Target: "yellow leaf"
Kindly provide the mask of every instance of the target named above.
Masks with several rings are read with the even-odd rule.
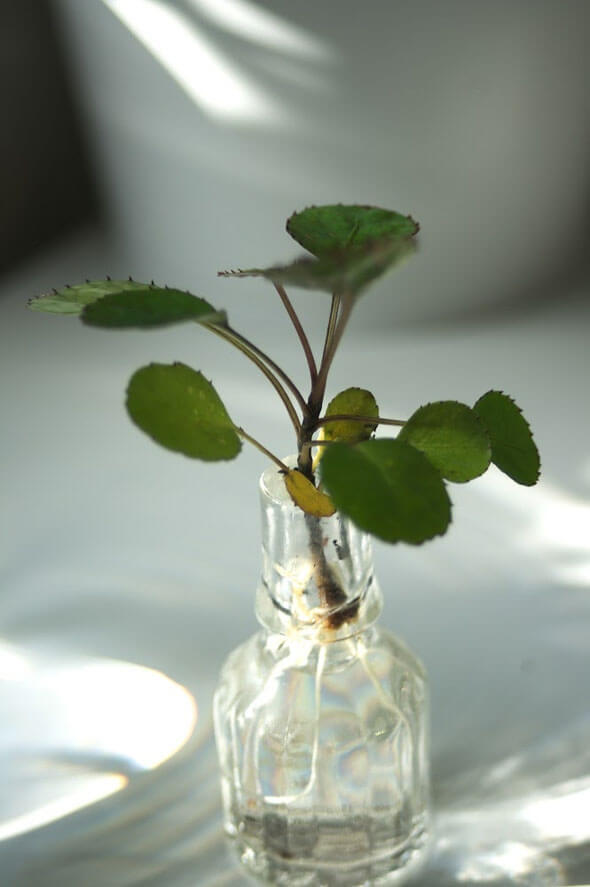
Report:
[[[296,469],[291,469],[285,476],[285,485],[292,499],[303,511],[316,517],[328,517],[335,513],[335,508],[331,500],[328,496],[317,489],[301,472]]]
[[[324,446],[318,446],[312,462],[312,471],[315,472],[318,466],[325,448]],[[316,440],[321,441],[325,439],[324,428],[321,426],[317,435]]]
[[[349,443],[356,443],[369,438],[377,428],[377,423],[369,421],[371,417],[377,418],[379,414],[378,407],[373,395],[370,391],[360,388],[352,387],[338,393],[331,401],[326,410],[326,417],[342,414],[370,417],[367,423],[348,420],[343,420],[326,423],[322,428],[323,434],[323,439],[345,441]]]

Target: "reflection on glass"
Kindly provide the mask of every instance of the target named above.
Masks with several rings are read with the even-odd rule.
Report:
[[[196,703],[188,691],[157,671],[128,663],[101,660],[80,666],[59,669],[54,673],[52,681],[67,706],[61,726],[79,747],[84,747],[91,736],[92,750],[107,755],[115,754],[127,760],[133,768],[152,769],[170,757],[189,737],[196,723]]]
[[[0,641],[0,681],[15,680],[20,680],[26,676],[31,670],[31,665],[27,657],[15,646]]]
[[[506,479],[497,472],[486,477],[480,488],[521,514],[523,521],[519,542],[527,549],[549,555],[551,562],[551,569],[555,579],[564,584],[590,588],[590,503],[543,479],[535,490],[530,492],[530,500],[525,503],[517,499],[518,490],[512,490]]]
[[[432,853],[424,871],[411,883],[416,887],[557,887],[588,884],[590,872],[590,826],[587,773],[590,744],[590,722],[585,720],[567,725],[558,735],[550,736],[491,767],[449,775],[448,788],[443,790],[434,832]],[[171,767],[153,771],[139,792],[125,792],[109,817],[108,828],[98,828],[92,820],[77,834],[68,833],[49,864],[36,860],[22,887],[39,884],[45,887],[101,887],[112,885],[166,887],[243,887],[247,884],[223,846],[217,769],[211,733],[201,735],[199,743],[186,745],[188,754],[177,756]]]
[[[563,845],[575,844],[590,840],[590,777],[585,779],[573,780],[556,788],[549,796],[537,798],[525,804],[520,814],[523,821],[533,826],[538,840]]]
[[[448,798],[439,813],[433,850],[429,871],[440,873],[436,887],[448,887],[456,883],[486,884],[490,887],[507,887],[512,884],[530,887],[556,887],[580,882],[571,878],[570,869],[590,871],[590,777],[588,773],[590,741],[590,720],[585,717],[552,736],[546,737],[499,762],[492,768],[466,772],[442,791]]]
[[[73,789],[54,800],[0,823],[0,842],[44,826],[74,812],[104,799],[125,787],[128,781],[126,777],[120,774],[110,773],[104,773],[96,776],[85,775],[82,786]]]
[[[506,841],[495,848],[467,858],[464,865],[457,870],[456,877],[458,883],[481,884],[514,884],[523,887],[557,887],[564,884],[563,874],[559,865],[555,860],[523,844],[513,841]]]
[[[197,717],[196,701],[187,690],[155,670],[112,660],[81,659],[58,661],[0,644],[0,710],[2,717],[0,736],[0,842],[54,821],[99,801],[123,789],[134,774],[154,769],[175,754],[193,734]]]

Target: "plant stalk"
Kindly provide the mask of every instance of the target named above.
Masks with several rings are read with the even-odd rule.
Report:
[[[298,468],[308,479],[314,482],[313,471],[313,462],[311,449],[313,435],[317,427],[323,403],[333,341],[338,324],[338,319],[341,303],[341,295],[333,292],[320,367],[317,376],[312,385],[310,395],[307,403],[309,415],[304,417],[298,439]]]
[[[379,424],[397,426],[405,426],[406,420],[391,419],[382,417],[375,417],[352,414],[336,414],[319,418],[316,422],[316,429],[331,422],[340,421],[344,421],[359,422],[367,424]],[[318,441],[317,443],[323,443],[322,441]],[[315,440],[313,444],[317,442]]]
[[[352,298],[346,299],[343,306],[341,294],[333,293],[320,368],[313,384],[308,402],[309,416],[304,417],[298,440],[299,451],[298,469],[314,483],[312,448],[314,444],[313,435],[319,425],[328,372],[337,346],[344,331],[352,306]],[[358,608],[356,604],[343,609],[342,605],[346,600],[346,594],[332,573],[327,562],[324,549],[324,535],[320,519],[306,513],[305,520],[309,537],[309,544],[314,570],[314,576],[322,607],[327,610],[337,610],[326,618],[326,626],[336,629],[347,619],[353,618]]]
[[[251,444],[277,465],[280,470],[286,473],[289,471],[289,467],[255,438],[247,433],[241,426],[234,426],[237,433]]]
[[[223,327],[229,333],[233,340],[240,343],[247,348],[267,365],[282,381],[291,391],[298,403],[305,417],[308,410],[308,406],[302,394],[291,378],[285,372],[273,359],[240,333],[235,331],[231,326]]]
[[[294,327],[304,351],[310,374],[311,384],[314,384],[317,377],[317,368],[314,356],[309,341],[298,316],[283,286],[275,282],[274,286],[281,299]]]
[[[309,548],[313,564],[314,576],[318,591],[322,608],[328,609],[334,609],[346,601],[346,595],[332,574],[328,566],[324,550],[324,544],[322,527],[320,523],[321,519],[305,513],[305,521],[307,526],[309,538]]]
[[[333,292],[328,322],[321,361],[321,365],[323,365],[332,340],[340,306],[341,300],[340,295]]]
[[[323,355],[315,385],[313,386],[308,405],[310,409],[316,416],[316,422],[319,417],[325,393],[328,373],[338,346],[342,337],[351,314],[354,302],[354,297],[350,292],[341,294],[334,294]]]
[[[283,403],[288,413],[298,438],[300,434],[302,426],[294,407],[285,390],[274,374],[258,355],[255,350],[250,348],[246,341],[242,341],[242,337],[233,335],[231,329],[211,324],[202,324],[207,328],[219,336],[232,344],[254,363],[266,377],[273,386]]]

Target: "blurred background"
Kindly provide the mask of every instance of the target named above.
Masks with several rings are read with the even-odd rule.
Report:
[[[422,225],[423,257],[403,271],[394,300],[389,282],[382,284],[370,311],[358,312],[357,324],[370,327],[445,318],[560,299],[588,275],[587,243],[590,220],[588,61],[589,8],[585,0],[499,0],[492,4],[453,0],[356,4],[239,0],[58,0],[42,3],[26,0],[2,9],[2,190],[0,270],[6,273],[72,233],[93,226],[110,238],[114,269],[226,294],[228,285],[215,281],[215,270],[289,258],[297,248],[283,236],[286,215],[312,202],[365,202],[413,213]]]
[[[25,312],[27,297],[86,278],[135,277],[187,288],[229,311],[233,325],[264,346],[300,379],[303,369],[292,331],[270,288],[256,281],[217,279],[218,269],[270,264],[299,254],[283,227],[290,213],[311,203],[366,202],[412,214],[421,224],[420,253],[360,301],[334,370],[332,393],[351,384],[374,388],[383,414],[407,415],[427,400],[454,398],[470,403],[492,386],[513,393],[535,429],[543,461],[543,481],[533,490],[512,489],[493,469],[467,489],[454,487],[454,525],[448,537],[418,550],[375,548],[385,598],[384,623],[406,638],[428,665],[433,685],[433,772],[439,831],[427,884],[572,885],[590,881],[589,649],[590,585],[589,321],[590,145],[590,4],[585,0],[370,0],[366,3],[252,0],[24,0],[0,5],[0,400],[3,418],[0,446],[0,877],[2,885],[245,884],[223,847],[210,724],[210,698],[223,656],[255,628],[252,599],[259,568],[256,479],[264,467],[258,454],[246,450],[236,463],[210,467],[161,452],[130,425],[121,406],[126,380],[143,361],[181,359],[212,376],[233,417],[281,455],[294,447],[271,390],[235,355],[193,328],[106,335],[75,322]],[[315,347],[321,344],[328,307],[323,294],[292,294]]]

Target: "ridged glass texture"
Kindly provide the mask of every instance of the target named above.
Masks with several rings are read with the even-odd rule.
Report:
[[[382,603],[373,572],[368,537],[338,515],[320,520],[307,517],[291,503],[279,473],[271,468],[262,476],[263,572],[257,596],[257,615],[264,628],[229,656],[223,668],[214,703],[216,738],[220,762],[225,825],[245,866],[264,883],[304,887],[400,884],[420,863],[428,836],[427,682],[423,667],[401,642],[375,625]],[[326,600],[326,581],[331,586]]]

